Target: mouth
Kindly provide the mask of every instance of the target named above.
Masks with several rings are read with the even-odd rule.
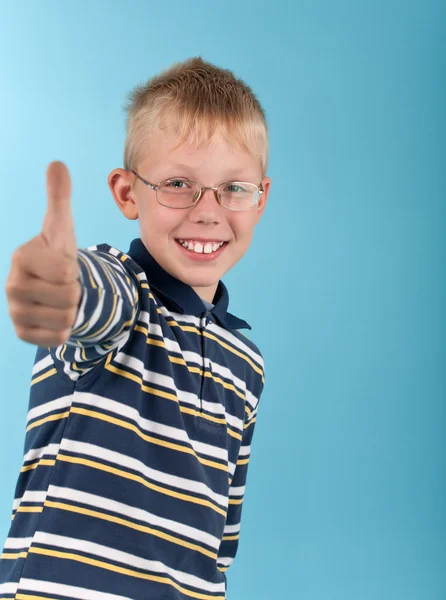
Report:
[[[183,239],[174,239],[182,252],[189,258],[193,260],[208,261],[213,260],[220,256],[227,246],[229,242],[220,240],[205,240]]]

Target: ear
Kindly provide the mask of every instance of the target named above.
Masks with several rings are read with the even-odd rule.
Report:
[[[136,200],[136,195],[133,190],[135,177],[132,172],[121,168],[113,170],[108,177],[108,183],[114,199],[118,207],[127,219],[132,220],[136,220],[138,217],[138,208]]]
[[[256,223],[258,223],[265,209],[269,194],[271,183],[271,179],[268,177],[264,177],[261,182],[264,192],[260,197],[257,206],[257,214]]]

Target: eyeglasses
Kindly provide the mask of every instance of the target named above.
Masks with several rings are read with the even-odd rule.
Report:
[[[228,210],[237,211],[249,210],[257,204],[260,197],[264,192],[262,184],[256,185],[252,183],[236,181],[232,181],[223,183],[216,187],[202,186],[195,182],[182,178],[175,178],[164,180],[155,185],[145,180],[135,171],[131,170],[143,183],[156,192],[156,198],[159,204],[169,208],[180,209],[184,209],[189,208],[197,204],[201,197],[204,190],[213,190],[216,199],[219,204]]]

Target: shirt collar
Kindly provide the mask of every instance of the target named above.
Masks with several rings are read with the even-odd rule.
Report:
[[[182,314],[189,314],[195,316],[201,316],[205,310],[204,303],[191,287],[172,276],[163,269],[149,253],[141,239],[134,239],[127,254],[143,269],[147,276],[151,288],[156,291],[156,295],[163,301],[166,306]],[[219,323],[227,329],[251,329],[250,325],[245,321],[236,317],[227,311],[229,303],[229,296],[226,286],[220,281],[213,301],[214,307],[211,312]]]

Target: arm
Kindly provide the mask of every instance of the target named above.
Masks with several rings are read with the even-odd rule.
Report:
[[[139,297],[137,285],[125,268],[122,260],[105,251],[78,250],[79,278],[81,286],[81,293],[76,320],[73,325],[70,337],[66,343],[49,349],[57,366],[63,366],[63,370],[71,379],[75,380],[95,366],[110,352],[119,346],[123,346],[129,338],[137,312]]]
[[[254,431],[256,419],[257,409],[255,409],[246,421],[241,445],[233,478],[230,484],[228,512],[223,536],[217,559],[217,564],[220,571],[225,572],[233,562],[239,545],[241,519],[249,461],[250,461],[251,447]]]

